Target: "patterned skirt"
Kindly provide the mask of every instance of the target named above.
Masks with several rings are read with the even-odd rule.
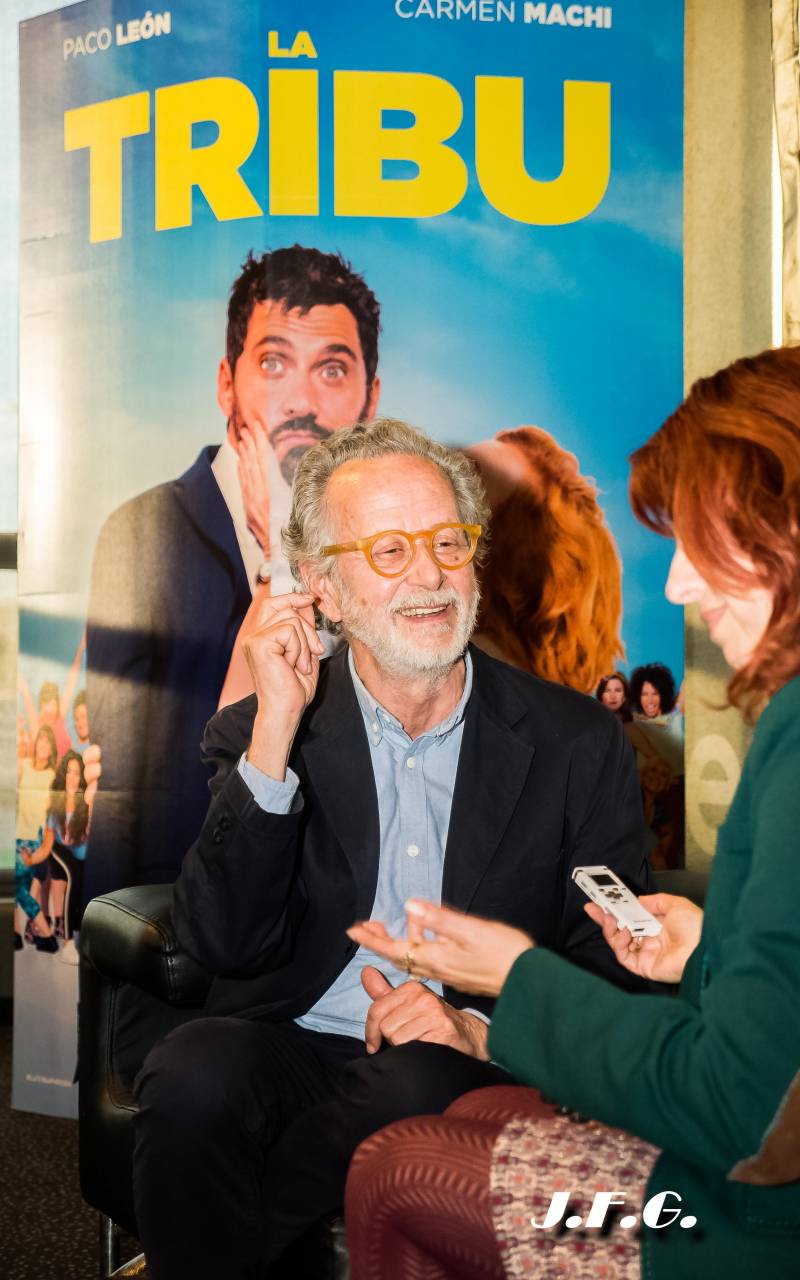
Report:
[[[498,1134],[493,1148],[491,1175],[491,1210],[500,1256],[509,1280],[639,1280],[641,1263],[638,1232],[647,1181],[659,1153],[656,1148],[620,1130],[594,1122],[576,1123],[563,1115],[547,1119],[522,1115],[509,1120]],[[613,1206],[604,1214],[604,1226],[586,1228],[586,1222],[597,1192],[616,1193],[625,1200],[624,1206]],[[554,1195],[569,1193],[567,1206],[554,1226],[545,1226]]]
[[[361,1144],[353,1160],[348,1180],[346,1206],[351,1280],[559,1280],[640,1280],[640,1253],[636,1227],[624,1223],[640,1216],[646,1184],[658,1151],[630,1135],[596,1123],[576,1123],[544,1103],[536,1090],[519,1086],[485,1087],[462,1096],[441,1115],[416,1117],[391,1124]],[[585,1223],[596,1192],[621,1193],[626,1205],[607,1213],[610,1231],[563,1225],[572,1216]],[[562,1226],[540,1230],[530,1222],[545,1223],[554,1194],[562,1192]]]

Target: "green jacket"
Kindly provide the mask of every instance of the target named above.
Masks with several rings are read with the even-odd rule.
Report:
[[[542,947],[527,951],[515,962],[495,1009],[490,1034],[491,1055],[523,1081],[587,1115],[630,1132],[663,1149],[648,1184],[648,1196],[667,1189],[681,1194],[683,1214],[697,1216],[697,1226],[642,1230],[642,1275],[655,1280],[789,1280],[800,1276],[800,1146],[797,1125],[800,1096],[800,676],[776,694],[759,720],[728,819],[720,831],[700,942],[686,966],[677,999],[627,994]],[[759,1174],[776,1178],[765,1153],[782,1135],[784,1156],[778,1170],[783,1185],[753,1185]]]

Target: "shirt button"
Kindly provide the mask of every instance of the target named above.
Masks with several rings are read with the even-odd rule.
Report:
[[[416,758],[412,756],[407,759],[406,764],[407,768],[412,769],[416,766]]]
[[[419,849],[417,845],[413,844],[410,844],[407,849],[408,855],[413,858],[417,857],[419,853]]]
[[[373,732],[378,732],[379,726],[377,722],[372,723],[372,728]]]

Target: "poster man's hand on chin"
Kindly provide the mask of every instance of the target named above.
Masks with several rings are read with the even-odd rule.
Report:
[[[269,494],[269,451],[271,447],[265,430],[257,423],[241,427],[238,445],[238,473],[248,526],[257,539],[265,554],[269,554],[270,543],[269,524],[270,503]]]

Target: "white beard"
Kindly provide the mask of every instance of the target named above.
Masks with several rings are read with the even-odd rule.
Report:
[[[341,624],[346,638],[352,637],[364,644],[384,671],[394,676],[411,676],[423,674],[446,674],[463,654],[476,623],[480,594],[477,580],[473,579],[473,589],[469,598],[465,599],[447,585],[438,591],[416,590],[382,611],[364,608],[356,602],[348,588],[339,580],[339,604],[342,614]],[[402,633],[395,617],[402,609],[435,607],[446,603],[452,605],[455,612],[455,623],[445,619],[429,622],[426,636],[415,639]]]

